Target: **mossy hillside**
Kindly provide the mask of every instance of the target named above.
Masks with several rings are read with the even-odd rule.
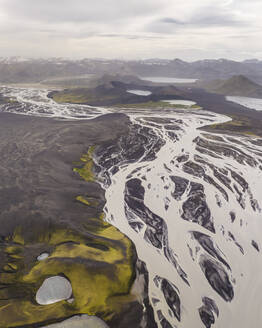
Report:
[[[132,87],[129,83],[125,83],[115,80],[108,80],[103,82],[95,87],[85,88],[66,89],[62,91],[55,91],[48,94],[55,101],[59,103],[68,103],[85,104],[97,106],[114,106],[119,104],[121,106],[137,105],[141,104],[144,105],[146,101],[153,104],[155,103],[161,103],[162,107],[166,105],[162,103],[167,99],[172,99],[183,98],[187,96],[187,93],[180,89],[173,86],[168,86],[152,87],[148,89],[148,86],[141,86],[140,83],[135,87],[132,83]],[[138,95],[127,92],[129,88],[140,88],[152,91],[152,93],[147,96]],[[181,108],[185,108],[189,107],[181,104]]]
[[[40,262],[36,260],[29,265],[25,266],[23,257],[29,249],[35,247],[26,243],[19,245],[6,247],[6,253],[12,256],[9,261],[14,270],[10,271],[10,267],[0,275],[0,299],[5,300],[0,302],[0,327],[13,327],[41,322],[50,322],[76,314],[83,313],[94,315],[98,315],[105,320],[109,320],[114,314],[121,312],[121,308],[113,304],[119,303],[119,297],[123,306],[132,299],[129,293],[133,278],[133,246],[127,238],[115,228],[98,218],[92,218],[96,223],[95,230],[88,237],[78,232],[59,229],[55,229],[45,238],[53,248],[49,258]],[[65,301],[51,305],[41,306],[36,304],[35,299],[36,292],[46,278],[56,275],[62,275],[67,277],[72,284],[74,301],[71,305]],[[88,223],[84,226],[88,229]]]
[[[60,93],[54,94],[53,99],[55,101],[58,103],[71,103],[82,104],[87,102],[88,100],[89,99],[82,94],[76,94],[73,92],[70,93],[66,92],[62,92]]]
[[[134,296],[129,295],[134,278],[134,263],[135,251],[130,240],[114,227],[103,220],[103,213],[98,212],[97,217],[89,218],[83,222],[81,229],[75,229],[69,226],[51,225],[48,230],[38,231],[37,239],[38,243],[33,244],[26,239],[22,228],[17,228],[12,235],[7,238],[2,245],[6,258],[0,278],[0,328],[34,325],[41,323],[52,323],[76,314],[82,314],[97,315],[107,322],[121,312],[124,307],[134,300]],[[74,302],[63,301],[49,305],[38,305],[34,299],[37,291],[45,279],[57,275],[66,276],[72,284]],[[82,156],[81,161],[88,173],[80,176],[88,181],[94,181],[92,155],[94,148],[90,148],[86,155]],[[90,202],[89,196],[78,196],[76,200],[88,209]],[[48,250],[50,256],[42,261],[37,261],[37,256],[40,255],[38,249]]]
[[[122,98],[132,98],[132,95],[128,95],[125,90],[112,88],[114,87],[101,86],[100,88],[90,89],[85,88],[75,89],[67,89],[60,91],[52,92],[51,95],[52,99],[58,103],[86,104],[92,105],[96,105],[98,104],[102,105],[102,103],[114,103],[118,101]]]

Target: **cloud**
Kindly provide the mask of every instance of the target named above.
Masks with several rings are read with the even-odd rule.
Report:
[[[160,39],[164,38],[162,36],[150,35],[144,35],[146,34],[141,35],[137,34],[138,35],[126,34],[98,34],[95,36],[103,38],[118,38],[134,40],[147,40]]]
[[[23,18],[34,21],[51,23],[70,22],[80,23],[91,22],[103,22],[123,20],[130,17],[151,15],[155,11],[159,10],[162,6],[161,2],[154,0],[146,0],[142,1],[138,0],[127,1],[109,0],[100,0],[98,1],[88,0],[27,0],[23,1],[19,0],[1,0],[2,8],[8,15],[23,19]]]
[[[247,23],[242,17],[238,17],[238,15],[232,11],[228,10],[227,8],[221,7],[216,8],[210,7],[206,7],[196,11],[188,23],[193,26],[206,27],[223,27],[227,26],[232,27],[232,26],[241,27],[245,27]]]
[[[97,0],[0,0],[0,45],[2,55],[20,55],[29,57],[46,56],[97,57],[116,58],[123,57],[127,58],[156,57],[172,58],[181,56],[188,60],[197,58],[210,57],[214,58],[232,56],[239,58],[248,52],[251,57],[262,52],[262,46],[258,41],[262,36],[262,23],[258,14],[262,9],[262,4],[261,0],[170,0]],[[244,53],[243,48],[248,48]]]
[[[146,26],[145,30],[150,31],[156,33],[172,33],[177,32],[178,29],[187,28],[185,29],[209,28],[232,27],[243,28],[248,25],[247,19],[246,21],[243,16],[239,17],[235,12],[228,9],[227,6],[233,3],[232,1],[216,6],[210,6],[198,8],[195,8],[191,14],[183,20],[179,18],[175,17],[165,17],[159,18],[154,21],[152,21]]]
[[[181,25],[185,25],[185,23],[177,19],[169,17],[165,17],[161,19],[157,22],[167,24]]]

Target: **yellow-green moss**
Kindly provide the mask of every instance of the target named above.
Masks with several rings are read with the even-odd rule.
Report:
[[[64,103],[85,104],[91,104],[96,103],[101,101],[101,96],[94,93],[93,92],[93,91],[86,88],[81,89],[75,88],[75,89],[60,91],[55,92],[51,95],[52,99],[58,103]],[[109,94],[104,94],[102,98],[103,101],[111,101],[117,99],[115,98],[119,99],[119,96],[117,96],[113,93],[107,93]]]
[[[8,264],[4,266],[4,270],[7,272],[16,272],[18,268],[18,265],[17,265],[13,263],[8,263]]]
[[[76,200],[88,206],[90,206],[90,202],[85,198],[82,196],[78,196],[77,195]]]
[[[80,168],[74,168],[73,171],[78,173],[84,180],[90,182],[95,181],[95,179],[93,171],[93,161],[92,156],[95,149],[95,147],[93,146],[91,146],[88,151],[87,154],[83,154],[80,160],[84,165]]]
[[[12,240],[15,243],[19,244],[24,245],[24,237],[22,235],[21,230],[22,232],[22,227],[17,227],[13,235]]]
[[[202,109],[202,107],[196,104],[192,105],[191,104],[190,108],[195,109]]]
[[[133,278],[133,247],[129,239],[118,230],[100,218],[93,218],[96,224],[94,231],[89,231],[88,237],[83,233],[69,229],[55,229],[46,232],[45,239],[49,245],[53,245],[53,251],[46,260],[33,262],[28,266],[16,271],[19,267],[19,261],[6,264],[5,268],[7,272],[1,274],[0,283],[9,286],[15,285],[17,290],[28,290],[22,299],[11,299],[0,303],[0,328],[13,327],[61,319],[76,314],[98,315],[105,320],[110,319],[113,313],[118,313],[122,310],[120,304],[124,305],[132,300],[129,293]],[[51,305],[41,306],[35,304],[35,296],[38,289],[46,278],[51,276],[64,274],[72,284],[74,301],[72,304],[62,301]],[[5,248],[8,254],[20,253],[21,250],[13,246]],[[6,294],[6,290],[0,290],[0,299]],[[27,249],[33,249],[35,245],[25,245]]]
[[[88,99],[86,99],[86,97],[84,95],[74,94],[74,92],[69,93],[59,92],[53,95],[53,100],[57,102],[58,103],[75,103],[77,104],[86,103]]]
[[[81,195],[76,197],[76,200],[83,204],[88,206],[97,207],[99,204],[98,200],[91,197],[85,196],[81,196]]]

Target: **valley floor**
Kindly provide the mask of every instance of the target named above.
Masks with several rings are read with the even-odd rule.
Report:
[[[208,127],[229,124],[231,118],[225,114],[240,110],[234,103],[223,109],[212,102],[217,97],[196,101],[201,106],[211,104],[205,110],[190,108],[184,109],[171,107],[157,108],[99,108],[81,105],[55,104],[43,91],[31,90],[9,90],[9,94],[18,101],[1,108],[24,115],[0,113],[0,170],[1,182],[0,199],[2,210],[0,217],[1,233],[0,318],[0,328],[36,325],[45,326],[80,313],[98,315],[111,327],[141,327],[141,321],[149,328],[201,328],[244,327],[257,328],[262,322],[259,305],[261,301],[261,220],[262,138],[224,132],[202,131]],[[35,296],[45,279],[56,275],[66,277],[71,283],[73,292],[72,299],[45,305],[36,304]]]

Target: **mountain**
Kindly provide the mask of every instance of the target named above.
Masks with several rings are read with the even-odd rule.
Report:
[[[136,76],[134,75],[113,74],[112,74],[104,74],[101,76],[96,76],[90,80],[89,85],[94,87],[105,84],[110,83],[114,81],[121,82],[127,84],[139,86],[148,85],[153,85],[153,83],[149,81],[146,81],[142,80]]]
[[[137,103],[145,101],[147,97],[136,95],[126,92],[127,90],[121,82],[117,82],[107,81],[106,83],[97,86],[93,88],[84,88],[66,89],[62,91],[55,91],[50,93],[49,96],[59,103],[68,103],[87,104],[93,106],[102,106],[113,105],[123,103],[123,104],[132,103]]]
[[[98,60],[94,59],[70,60],[61,58],[41,59],[31,59],[25,60],[13,58],[0,58],[0,83],[39,83],[50,79],[74,77],[78,77],[93,74],[99,75],[108,74],[131,74],[125,62],[116,60]]]
[[[212,60],[208,59],[191,62],[184,61],[177,58],[173,60],[156,59],[138,60],[129,61],[119,60],[93,59],[72,60],[60,58],[42,59],[29,59],[16,57],[4,58],[0,57],[0,83],[32,83],[47,82],[51,80],[56,84],[69,85],[85,85],[89,83],[89,77],[85,80],[81,80],[81,78],[91,74],[100,77],[104,75],[119,76],[163,77],[192,78],[202,80],[227,79],[235,75],[243,75],[252,80],[258,83],[262,83],[262,61],[255,59],[251,59],[241,62],[231,60],[223,59]],[[66,79],[62,81],[54,81],[54,79],[62,79]],[[72,82],[67,78],[73,78]],[[131,81],[122,81],[126,83]]]
[[[241,62],[226,59],[210,60],[208,59],[191,62],[187,62],[180,59],[175,59],[163,64],[146,65],[144,61],[140,61],[128,62],[129,69],[134,73],[141,76],[159,76],[183,78],[195,78],[201,80],[226,79],[231,77],[234,75],[244,75],[258,82],[262,82],[262,62],[258,60],[253,60]]]
[[[202,86],[207,90],[215,93],[232,96],[242,96],[256,98],[262,98],[262,86],[252,81],[246,77],[242,75],[236,75],[226,80],[217,80],[211,81],[207,83],[203,83]]]

